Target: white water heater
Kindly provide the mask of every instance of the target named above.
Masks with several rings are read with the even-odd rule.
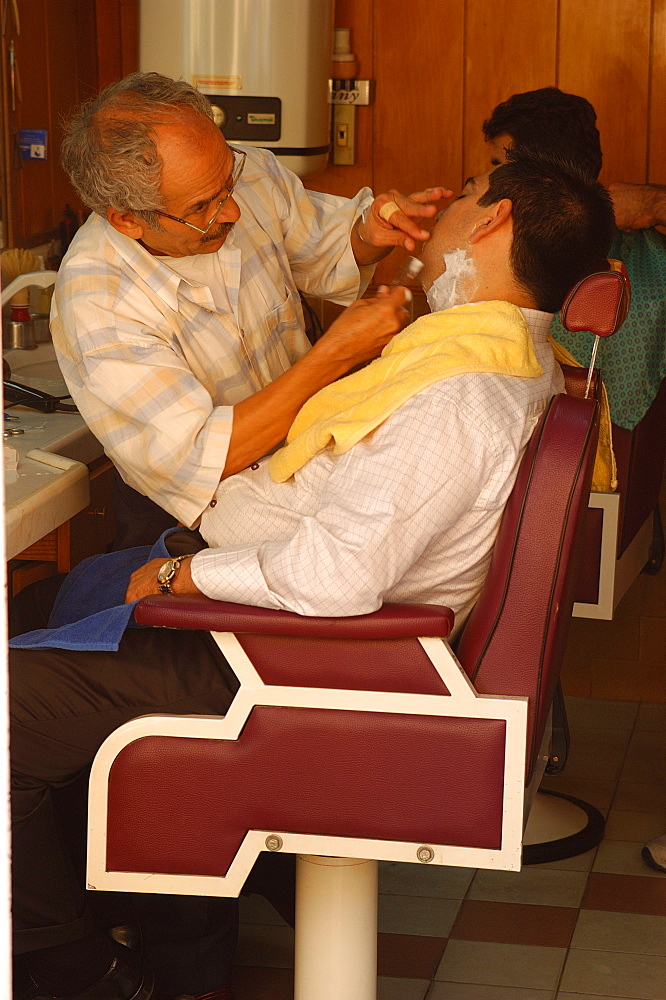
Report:
[[[238,141],[271,149],[285,165],[302,177],[321,171],[327,163],[330,143],[330,105],[326,102],[333,40],[333,0],[140,0],[140,65],[142,72],[155,71],[190,82],[212,101],[217,123],[229,142]]]

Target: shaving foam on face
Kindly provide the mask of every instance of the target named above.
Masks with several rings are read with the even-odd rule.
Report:
[[[433,283],[426,293],[426,296],[431,312],[441,311],[463,303],[467,301],[471,290],[470,285],[476,275],[476,269],[473,260],[465,249],[460,249],[443,255],[445,270]]]

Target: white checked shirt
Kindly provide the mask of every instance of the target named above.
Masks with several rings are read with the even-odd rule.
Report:
[[[453,608],[459,629],[477,597],[486,574],[502,510],[510,492],[524,448],[550,396],[564,389],[563,376],[547,341],[552,315],[523,309],[544,374],[534,380],[488,374],[467,374],[448,378],[420,392],[344,455],[321,452],[284,484],[270,480],[267,458],[222,483],[201,522],[201,531],[211,548],[198,553],[191,562],[194,582],[203,593],[215,599],[294,611],[305,615],[342,616],[372,612],[384,602],[435,603]]]
[[[225,462],[231,433],[234,406],[285,372],[308,348],[298,290],[344,304],[354,301],[364,289],[373,269],[357,269],[348,237],[355,219],[373,199],[367,187],[351,200],[310,192],[268,152],[248,146],[246,166],[234,194],[243,215],[218,253],[187,258],[156,258],[95,213],[76,234],[57,278],[51,317],[53,339],[63,376],[82,415],[127,482],[185,523],[193,525],[216,491]],[[205,274],[216,282],[212,288],[206,283]]]

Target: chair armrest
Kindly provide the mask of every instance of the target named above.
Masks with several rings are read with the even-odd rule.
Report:
[[[201,595],[165,595],[151,595],[138,603],[134,611],[134,618],[138,624],[182,629],[328,639],[387,639],[417,637],[448,638],[454,624],[454,613],[450,608],[421,604],[387,604],[371,614],[348,617],[307,617],[291,612],[216,601]]]

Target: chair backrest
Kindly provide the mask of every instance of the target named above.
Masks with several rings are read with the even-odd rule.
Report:
[[[585,398],[585,393],[588,374],[587,369],[566,364],[560,364],[562,370],[565,382],[565,390],[567,394],[579,398]],[[599,370],[595,369],[592,376],[591,383],[591,390],[590,395],[594,398],[598,400],[601,394],[601,386],[602,382]]]
[[[456,655],[479,693],[528,696],[527,777],[529,781],[538,752],[558,678],[572,610],[576,555],[588,499],[598,433],[598,402],[563,395],[554,396],[536,429],[521,462],[514,488],[503,514],[486,582],[459,640]]]

